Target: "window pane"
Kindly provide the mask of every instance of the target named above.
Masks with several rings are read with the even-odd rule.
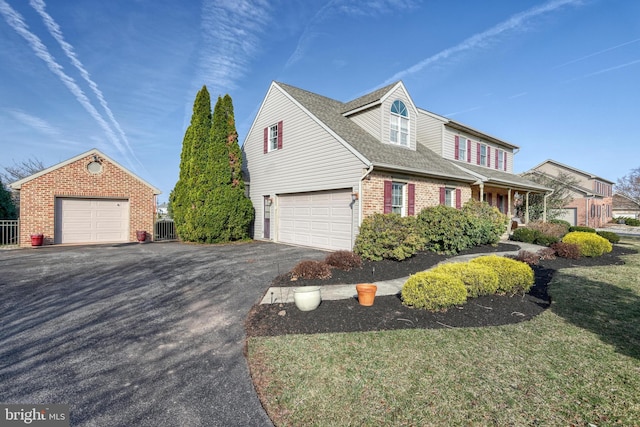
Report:
[[[277,126],[271,126],[269,130],[270,134],[269,143],[270,141],[270,149],[272,150],[276,150],[277,148],[277,141],[278,137],[277,132]]]
[[[398,183],[392,183],[392,212],[402,214],[403,204],[403,196],[404,184]]]
[[[453,190],[449,189],[446,189],[445,192],[445,205],[448,206],[452,206],[452,198]]]

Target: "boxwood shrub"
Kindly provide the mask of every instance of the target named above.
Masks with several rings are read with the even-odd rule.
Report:
[[[429,207],[422,210],[417,217],[418,225],[421,234],[425,242],[425,249],[438,253],[449,254],[454,254],[473,246],[472,241],[472,237],[469,233],[469,221],[462,211],[454,208],[442,205],[433,207]]]
[[[464,284],[467,290],[467,297],[474,298],[483,295],[487,295],[494,294],[498,288],[498,275],[491,267],[483,265],[466,262],[456,262],[452,263],[441,264],[430,270],[432,272],[446,274],[460,279]]]
[[[433,311],[441,311],[453,306],[464,304],[467,298],[467,290],[463,282],[458,278],[451,275],[427,271],[414,274],[404,284],[401,293],[403,304],[415,308],[422,308]]]
[[[526,293],[533,285],[535,280],[533,271],[530,266],[523,262],[508,258],[494,255],[481,256],[470,261],[472,263],[479,263],[490,267],[494,269],[498,276],[498,292],[507,294]]]
[[[510,238],[511,240],[516,241],[527,243],[532,243],[532,245],[541,234],[538,230],[526,227],[520,227],[514,230]]]
[[[610,243],[615,244],[619,243],[620,239],[619,235],[613,232],[605,231],[597,231],[596,234],[607,239]]]
[[[416,222],[416,217],[410,216],[402,217],[398,214],[382,214],[376,213],[364,219],[354,245],[354,252],[366,259],[377,261],[384,259],[402,260],[411,256],[424,247],[424,239],[419,232]]]
[[[471,245],[475,246],[498,243],[502,235],[506,232],[508,223],[508,217],[500,212],[496,207],[492,207],[486,202],[482,202],[474,200],[470,200],[463,205],[462,213],[466,216],[468,223],[467,235],[471,238]]]
[[[569,232],[577,232],[575,231],[581,232],[585,232],[596,233],[596,231],[594,228],[583,226],[572,226],[569,228]]]
[[[567,234],[562,240],[563,243],[572,243],[578,245],[581,256],[590,257],[596,257],[612,251],[612,244],[605,238],[600,236],[595,233],[580,231],[575,231]]]

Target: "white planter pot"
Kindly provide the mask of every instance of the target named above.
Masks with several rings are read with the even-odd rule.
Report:
[[[294,288],[294,301],[297,308],[302,311],[310,311],[316,309],[319,305],[321,301],[321,297],[320,286],[309,286],[305,287]]]

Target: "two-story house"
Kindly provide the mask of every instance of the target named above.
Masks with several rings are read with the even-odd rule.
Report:
[[[523,174],[534,174],[543,175],[551,179],[560,179],[567,177],[576,183],[570,186],[570,196],[572,200],[564,206],[561,212],[561,218],[573,225],[593,227],[594,228],[601,227],[613,219],[613,186],[614,182],[550,159],[539,164]]]
[[[351,249],[363,218],[373,214],[394,212],[403,215],[416,215],[424,208],[441,204],[459,208],[469,199],[486,200],[510,216],[518,193],[525,199],[531,192],[546,193],[549,189],[513,173],[513,163],[518,147],[480,131],[417,107],[402,82],[396,82],[359,98],[345,103],[282,83],[272,82],[242,147],[244,175],[256,215],[253,231],[255,238],[329,249]]]

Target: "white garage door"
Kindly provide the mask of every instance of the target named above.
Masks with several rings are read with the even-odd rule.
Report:
[[[89,243],[112,242],[125,242],[129,240],[129,200],[105,199],[86,199],[56,198],[56,218],[55,243]]]
[[[559,209],[553,212],[557,214],[556,219],[564,220],[568,222],[573,226],[577,225],[577,209],[575,208],[566,208],[562,209]]]
[[[278,201],[279,216],[278,227],[278,235],[281,242],[334,250],[351,250],[352,223],[351,190],[325,192],[303,193],[279,196]]]

